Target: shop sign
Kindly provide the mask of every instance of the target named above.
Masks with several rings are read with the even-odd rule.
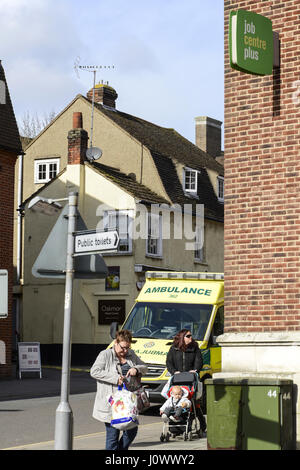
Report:
[[[118,324],[122,324],[125,319],[125,300],[108,299],[106,300],[98,300],[98,325],[109,325],[113,322],[117,322]]]
[[[246,73],[258,75],[269,75],[273,73],[273,38],[272,23],[270,19],[256,13],[240,9],[240,10],[230,12],[229,33],[230,64],[232,68]]]

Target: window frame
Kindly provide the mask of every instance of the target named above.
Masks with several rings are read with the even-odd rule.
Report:
[[[162,232],[162,214],[157,214],[152,212],[148,212],[147,214],[146,223],[146,235],[147,233],[146,242],[146,256],[148,256],[158,258],[162,258],[163,256]],[[152,216],[157,217],[158,217],[158,237],[153,236],[153,233],[151,237],[151,221],[150,223],[150,228],[149,225],[149,220],[150,222]],[[154,247],[156,244],[156,253],[150,251],[150,249]],[[149,243],[153,243],[153,247],[150,247]],[[155,240],[158,243],[154,244]]]
[[[54,178],[56,177],[60,170],[60,158],[55,157],[51,158],[41,159],[36,159],[34,162],[34,183],[37,184],[44,184],[50,181]],[[46,165],[46,169],[45,171],[46,175],[45,178],[39,178],[39,169],[40,165]],[[50,165],[52,164],[56,164],[57,166],[56,171],[56,175],[52,177],[50,177]]]
[[[1,104],[5,105],[6,103],[6,86],[4,81],[2,80],[0,80],[0,104]]]
[[[197,195],[198,181],[198,177],[199,171],[189,167],[184,167],[183,172],[183,186],[184,192],[191,194]],[[187,188],[187,181],[186,174],[187,172],[194,173],[195,177],[195,181],[194,185],[195,187],[193,189],[189,188]]]
[[[217,177],[218,185],[217,189],[218,193],[218,201],[220,202],[224,202],[224,177],[220,176]]]
[[[201,248],[197,248],[197,245],[199,245],[200,241],[198,241],[199,239],[199,235],[200,235],[196,230],[195,242],[194,257],[194,261],[200,263],[206,263],[206,259],[205,240],[205,227],[204,225],[203,232],[203,243]],[[199,257],[198,255],[199,252]]]
[[[133,214],[133,210],[129,209],[124,210],[108,210],[104,211],[103,218],[103,226],[105,230],[117,230],[120,239],[118,249],[116,253],[117,255],[124,254],[132,254],[132,250],[133,246],[132,244]],[[127,216],[127,237],[122,237],[123,233],[120,233],[119,215],[123,215]],[[120,249],[122,245],[122,239],[127,241],[128,250],[124,250]],[[109,225],[109,216],[116,216],[116,223]]]

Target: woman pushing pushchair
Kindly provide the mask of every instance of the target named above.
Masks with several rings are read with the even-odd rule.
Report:
[[[197,342],[193,339],[191,331],[187,329],[183,329],[178,332],[174,338],[173,343],[167,355],[166,364],[169,373],[173,376],[181,372],[188,372],[195,373],[198,375],[203,365],[202,354]],[[200,406],[199,400],[197,400],[196,407],[196,413],[199,420],[202,433],[206,433],[206,421],[201,409]]]

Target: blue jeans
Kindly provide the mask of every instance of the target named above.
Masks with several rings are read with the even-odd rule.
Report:
[[[124,431],[120,440],[119,439],[120,433],[121,431],[111,426],[110,423],[105,423],[106,429],[106,450],[128,450],[129,445],[130,445],[136,436],[138,430],[138,426],[128,430]]]

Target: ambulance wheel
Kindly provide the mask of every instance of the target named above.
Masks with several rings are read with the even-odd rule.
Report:
[[[160,437],[160,441],[163,442],[164,442],[165,437],[166,436],[162,433]]]

